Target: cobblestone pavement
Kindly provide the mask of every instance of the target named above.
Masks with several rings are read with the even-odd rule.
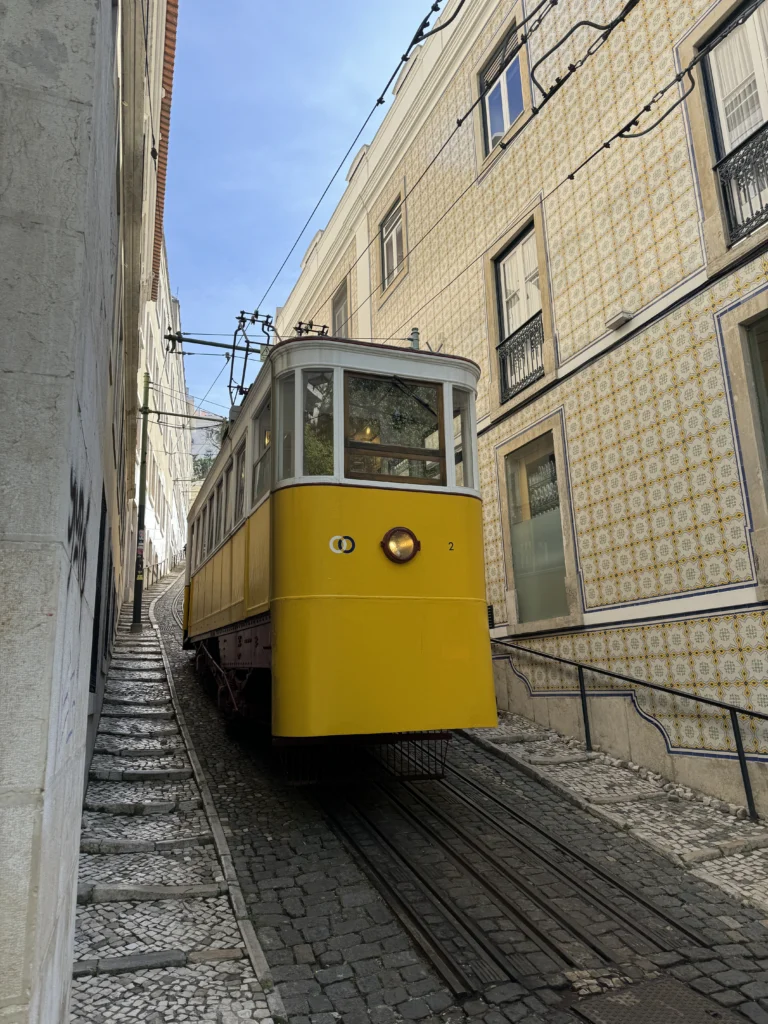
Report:
[[[768,913],[768,885],[760,869],[768,864],[768,826],[747,820],[745,810],[669,783],[658,774],[600,753],[586,753],[582,742],[537,725],[517,715],[499,712],[499,728],[467,730],[467,735],[484,747],[495,752],[547,786],[567,796],[642,841],[678,865],[708,864],[696,873]],[[765,849],[749,858],[743,855]]]
[[[193,765],[175,712],[158,636],[145,610],[142,633],[130,634],[128,616],[121,617],[84,807],[71,1006],[71,1024],[117,1024],[128,1020],[167,1024],[184,1021],[232,1024],[250,1020],[269,1024],[284,1017],[284,1010],[247,916],[215,813],[203,811],[203,795],[194,778]],[[153,588],[156,596],[168,586],[168,581]]]
[[[298,1024],[384,1024],[404,1020],[458,1022],[471,1018],[491,1024],[576,1024],[574,1000],[618,986],[637,986],[656,977],[679,980],[691,1001],[697,992],[710,998],[723,1020],[768,1024],[768,922],[765,911],[746,904],[704,875],[706,861],[687,867],[679,850],[656,848],[640,834],[642,821],[625,828],[626,814],[648,812],[648,827],[655,812],[688,808],[686,802],[671,802],[660,784],[625,767],[587,756],[578,747],[523,720],[505,722],[493,750],[457,736],[452,742],[449,764],[523,816],[509,819],[510,830],[549,858],[542,866],[530,863],[524,880],[552,903],[571,897],[553,875],[559,868],[587,882],[598,869],[624,888],[616,899],[608,883],[603,897],[655,926],[656,914],[676,936],[666,949],[654,951],[610,920],[582,922],[601,946],[620,951],[621,969],[575,967],[555,977],[542,961],[539,987],[510,983],[489,985],[483,995],[458,1003],[335,832],[312,793],[282,783],[260,750],[230,735],[196,676],[192,655],[181,650],[178,625],[173,614],[177,592],[172,589],[157,603],[156,612],[181,708],[230,851],[237,881],[288,1018]],[[512,945],[519,939],[494,907],[457,871],[446,893],[471,916],[480,932]],[[450,857],[426,841],[413,829],[412,848],[436,878],[453,870]],[[720,831],[708,832],[699,847],[740,839],[748,824],[723,814]],[[408,787],[437,803],[450,800],[447,780]],[[753,895],[761,886],[758,864],[731,868],[731,878],[748,877]],[[696,823],[691,819],[679,827],[675,842],[686,843]],[[529,747],[537,763],[522,763],[511,747]],[[514,844],[495,838],[497,856],[508,857]],[[579,774],[580,784],[569,792],[569,770]],[[534,970],[539,952],[535,944],[528,951]],[[151,820],[132,817],[133,828]],[[592,793],[609,801],[593,805]],[[557,768],[557,781],[543,773]]]

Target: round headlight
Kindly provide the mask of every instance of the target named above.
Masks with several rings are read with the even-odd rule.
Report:
[[[381,542],[381,546],[386,556],[391,560],[398,563],[404,563],[410,561],[420,549],[420,543],[411,530],[403,527],[396,527],[389,530]]]

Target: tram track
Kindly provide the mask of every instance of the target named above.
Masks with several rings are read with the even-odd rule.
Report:
[[[567,988],[571,971],[628,979],[623,971],[639,959],[701,941],[694,931],[592,860],[572,849],[469,772],[448,765],[445,779],[419,783],[399,781],[380,772],[365,784],[319,793],[322,809],[454,994],[482,993],[507,980],[531,990]]]

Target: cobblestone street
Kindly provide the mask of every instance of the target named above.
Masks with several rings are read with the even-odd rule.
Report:
[[[342,811],[315,789],[290,786],[277,776],[260,749],[231,735],[195,673],[193,654],[182,650],[178,621],[181,578],[151,588],[146,604],[159,595],[154,610],[172,678],[168,688],[161,649],[149,622],[140,640],[121,634],[120,680],[109,677],[109,707],[130,710],[103,718],[85,811],[73,1021],[91,1024],[128,1019],[170,1022],[284,1018],[304,1024],[388,1024],[397,1020],[515,1022],[527,1024],[573,1024],[588,1017],[589,1000],[643,992],[667,979],[683,985],[689,1001],[705,995],[723,1020],[768,1024],[768,938],[762,865],[763,828],[664,790],[662,783],[600,757],[587,759],[577,747],[522,720],[503,720],[500,733],[452,738],[445,781],[355,789],[355,801],[425,872],[482,941],[526,969],[521,981],[491,976],[480,992],[458,998],[413,939],[414,928],[384,899],[338,831]],[[488,898],[493,871],[515,866],[522,888],[513,894],[498,880],[499,900]],[[484,844],[485,866],[469,873],[471,842]],[[448,835],[442,817],[460,821],[461,831]],[[549,951],[537,940],[553,923]],[[144,662],[146,679],[133,674],[138,661]],[[515,920],[512,903],[530,914]],[[172,691],[184,722],[176,720]],[[705,847],[718,859],[703,859]],[[193,747],[185,750],[185,728]]]

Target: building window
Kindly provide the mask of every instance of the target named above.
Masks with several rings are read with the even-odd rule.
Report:
[[[486,142],[486,152],[490,152],[501,140],[507,131],[522,113],[524,108],[522,86],[519,48],[517,42],[517,33],[513,29],[498,48],[483,70],[480,77],[480,89],[483,96],[485,138]]]
[[[501,402],[505,402],[537,380],[544,376],[542,304],[535,230],[532,226],[497,263],[497,284],[500,308],[501,340],[497,347]]]
[[[245,484],[246,462],[246,446],[244,441],[236,454],[235,461],[235,481],[236,491],[235,495],[234,518],[235,523],[239,523],[244,516],[245,506]]]
[[[345,373],[345,474],[347,478],[418,484],[445,485],[445,457],[441,389],[437,384],[408,381],[396,377],[374,376]]]
[[[737,242],[768,220],[768,3],[762,3],[743,24],[729,32],[714,47],[706,59],[709,101],[718,157],[716,168],[726,209],[731,243]]]
[[[569,614],[565,584],[566,567],[553,437],[550,432],[505,457],[505,468],[510,526],[511,553],[519,623],[555,618]]]
[[[303,372],[304,396],[304,433],[303,474],[309,476],[332,476],[334,472],[333,415],[333,370],[311,370]]]
[[[269,490],[271,485],[271,400],[267,399],[260,410],[254,417],[253,447],[254,461],[252,469],[252,505],[256,504]]]
[[[399,201],[381,224],[382,265],[382,289],[386,290],[403,268],[404,252],[402,211],[402,205]]]
[[[345,339],[349,337],[348,322],[348,297],[347,282],[345,280],[333,296],[332,305],[332,335],[337,338]]]

